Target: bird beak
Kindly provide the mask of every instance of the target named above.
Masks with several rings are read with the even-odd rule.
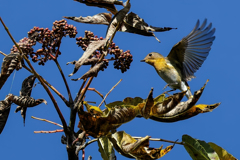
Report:
[[[145,62],[144,58],[143,60],[140,60],[140,62]]]

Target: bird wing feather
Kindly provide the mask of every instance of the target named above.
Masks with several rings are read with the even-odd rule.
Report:
[[[183,79],[187,81],[190,80],[195,77],[194,74],[201,66],[207,57],[211,48],[213,42],[215,38],[215,36],[213,36],[215,32],[215,28],[211,29],[212,27],[212,23],[210,23],[206,28],[207,20],[206,18],[202,24],[199,28],[200,23],[199,20],[197,22],[194,28],[189,34],[176,44],[174,45],[169,54],[167,57],[170,62],[176,65],[180,69],[182,73]]]

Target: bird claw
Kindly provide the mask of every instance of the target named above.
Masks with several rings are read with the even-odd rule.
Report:
[[[167,95],[172,96],[172,95],[168,93],[174,91],[177,89],[171,89],[173,90],[166,91],[162,94],[169,94]]]
[[[163,89],[164,90],[170,85],[168,84],[166,84]]]

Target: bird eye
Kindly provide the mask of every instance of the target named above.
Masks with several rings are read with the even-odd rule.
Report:
[[[151,57],[152,55],[150,52],[149,56]]]

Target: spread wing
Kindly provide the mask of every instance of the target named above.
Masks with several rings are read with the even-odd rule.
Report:
[[[212,23],[211,23],[206,27],[205,27],[207,23],[207,19],[205,19],[202,25],[199,28],[199,19],[196,24],[196,25],[192,31],[189,34],[176,44],[175,44],[167,57],[171,62],[175,64],[179,67],[182,72],[183,79],[187,81],[194,77],[194,73],[200,68],[204,61],[207,57],[211,48],[212,43],[215,38],[215,36],[213,36],[215,32],[215,28],[211,29],[212,25]]]

